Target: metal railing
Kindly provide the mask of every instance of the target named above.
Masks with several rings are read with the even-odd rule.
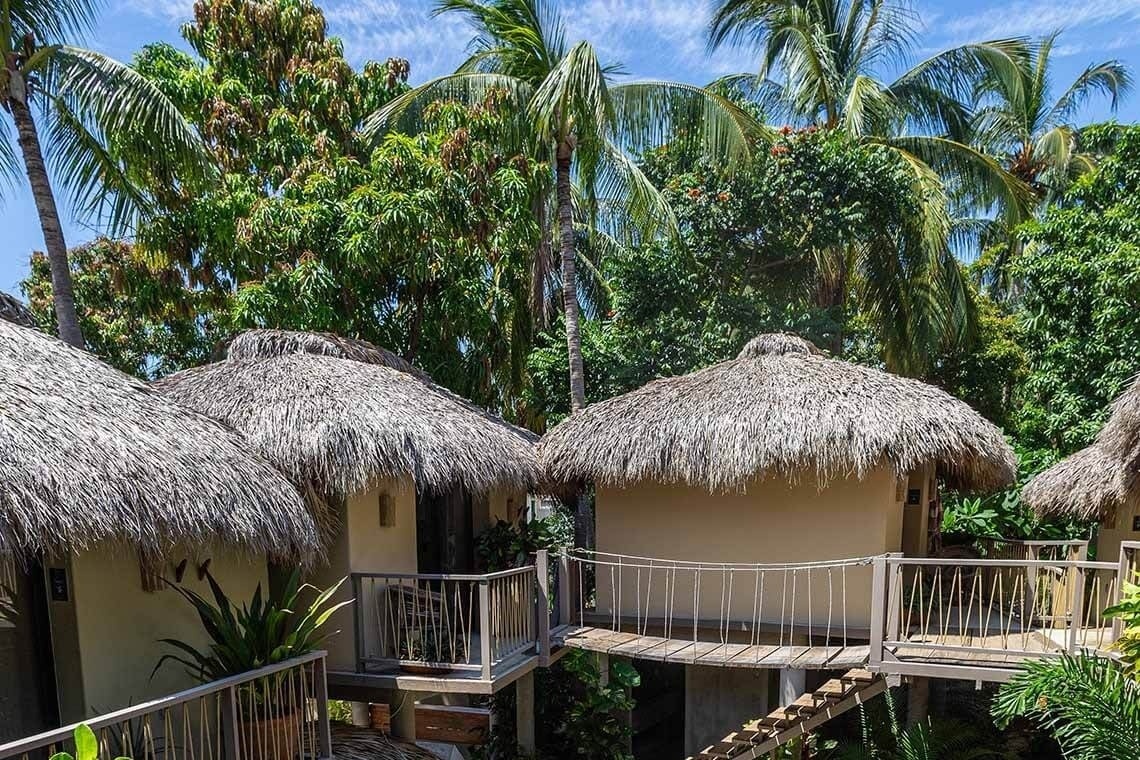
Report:
[[[124,756],[142,760],[329,760],[332,755],[324,655],[323,650],[83,721],[97,735],[100,760]],[[73,734],[78,723],[1,745],[0,759],[37,760],[61,752],[75,753]]]
[[[536,566],[528,566],[484,575],[462,574],[355,573],[351,577],[356,603],[356,659],[361,673],[375,666],[425,670],[440,674],[453,670],[479,671],[483,679],[491,680],[495,666],[530,651],[538,654],[540,619],[536,613],[538,594]]]
[[[671,639],[728,644],[795,646],[810,644],[833,648],[868,639],[872,557],[801,563],[746,564],[707,563],[574,550],[565,556],[561,573],[569,578],[560,584],[560,597],[569,589],[574,601],[560,605],[563,617],[583,625]]]

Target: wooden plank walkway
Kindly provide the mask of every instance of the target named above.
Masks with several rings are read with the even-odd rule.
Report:
[[[771,668],[792,667],[808,669],[834,669],[858,667],[866,664],[869,658],[869,645],[834,646],[803,646],[752,645],[741,643],[724,643],[663,638],[590,627],[566,628],[554,637],[555,643],[570,647],[603,653],[664,662],[740,668]]]

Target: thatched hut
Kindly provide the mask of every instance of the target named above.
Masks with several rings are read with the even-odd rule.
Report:
[[[1110,417],[1091,445],[1075,453],[1034,477],[1022,490],[1022,499],[1040,514],[1066,516],[1102,522],[1098,537],[1098,556],[1111,559],[1117,555],[1121,540],[1140,540],[1140,377],[1112,403]]]
[[[263,455],[335,512],[321,516],[330,562],[317,580],[338,578],[350,571],[421,572],[457,572],[474,570],[473,536],[497,517],[512,518],[525,504],[527,492],[539,479],[534,434],[513,426],[438,385],[392,353],[368,343],[327,334],[256,330],[235,337],[221,361],[175,374],[156,383],[161,393],[240,430]],[[334,667],[352,666],[351,637],[333,642],[329,657]],[[346,613],[343,627],[353,625]]]
[[[920,556],[927,552],[929,515],[937,506],[936,478],[966,490],[997,489],[1014,481],[1016,459],[999,430],[963,403],[931,385],[826,357],[804,339],[787,335],[763,335],[751,341],[736,358],[684,376],[656,380],[635,391],[587,407],[548,432],[539,444],[539,456],[549,480],[566,484],[592,483],[595,487],[597,549],[617,554],[696,561],[748,563],[797,562],[873,555],[896,550]],[[717,618],[716,600],[709,599],[708,618]],[[848,610],[870,610],[870,604],[849,603]]]
[[[149,678],[162,650],[156,640],[164,635],[194,640],[201,627],[193,613],[161,579],[179,576],[189,584],[200,585],[199,568],[205,564],[235,594],[247,593],[267,577],[266,556],[293,558],[317,551],[317,529],[297,489],[232,429],[180,405],[85,353],[37,331],[0,320],[0,584],[12,607],[0,624],[0,735],[31,733],[55,719],[79,719],[91,709],[105,710],[185,686],[189,681],[174,669]],[[57,697],[63,714],[44,714]],[[47,684],[43,674],[55,672],[57,684]],[[36,644],[51,638],[50,652]]]

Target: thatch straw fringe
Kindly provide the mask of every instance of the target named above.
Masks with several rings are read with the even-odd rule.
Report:
[[[0,292],[0,319],[25,327],[35,327],[35,320],[29,308],[15,297],[7,293]]]
[[[363,340],[346,338],[328,332],[307,332],[270,329],[253,329],[240,333],[232,338],[226,347],[225,358],[243,360],[261,359],[296,353],[305,353],[336,357],[390,368],[409,373],[426,380],[431,380],[427,375],[393,352]]]
[[[301,352],[251,359],[234,358],[178,373],[155,383],[164,394],[242,431],[265,457],[306,487],[336,499],[367,489],[383,479],[411,474],[419,488],[444,490],[458,485],[478,495],[498,488],[529,489],[539,477],[533,434],[510,425],[415,374],[374,363],[310,352],[302,347]],[[284,336],[274,344],[281,347],[330,344]],[[233,343],[241,357],[252,342],[239,339]],[[263,350],[273,342],[259,335],[258,344]]]
[[[440,760],[435,754],[413,743],[406,742],[386,736],[376,729],[356,727],[339,724],[332,724],[332,741],[333,757],[337,760]],[[410,710],[412,700],[408,700]]]
[[[823,484],[835,477],[862,476],[886,464],[902,474],[933,462],[954,486],[969,490],[997,489],[1014,481],[1015,456],[999,430],[961,401],[932,386],[881,371],[823,357],[807,342],[793,336],[763,336],[747,345],[742,356],[684,376],[656,380],[635,391],[585,408],[549,432],[539,444],[539,455],[548,477],[556,483],[592,482],[620,487],[641,481],[682,482],[713,491],[741,490],[756,477],[813,474]]]
[[[1108,518],[1129,499],[1136,496],[1140,483],[1140,378],[1136,378],[1124,393],[1113,402],[1109,419],[1090,446],[1077,452],[1034,477],[1022,490],[1022,499],[1039,514],[1069,516],[1085,519]]]
[[[79,551],[103,541],[125,542],[155,556],[176,546],[225,544],[284,558],[317,550],[316,527],[293,484],[253,451],[240,435],[214,420],[181,406],[92,356],[36,331],[0,321],[0,552]]]

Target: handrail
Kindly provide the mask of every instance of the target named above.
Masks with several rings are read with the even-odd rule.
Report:
[[[190,688],[170,695],[145,702],[0,745],[0,760],[21,755],[37,749],[71,740],[76,728],[84,724],[97,733],[100,729],[114,727],[126,722],[254,682],[313,662],[320,673],[320,683],[314,686],[323,693],[326,687],[324,668],[325,651],[319,650],[301,656]],[[327,747],[328,733],[327,704],[320,704],[322,743]],[[331,750],[321,756],[326,758],[331,755]]]
[[[804,562],[764,563],[726,563],[694,561],[620,554],[580,549],[576,549],[566,553],[570,560],[603,566],[664,570],[676,568],[689,570],[696,569],[753,571],[760,570],[790,570],[813,569],[832,567],[870,566],[877,555]],[[589,554],[595,557],[613,557],[622,560],[636,560],[633,562],[615,562],[590,558]]]
[[[373,571],[364,572],[360,571],[350,573],[351,577],[368,578],[381,578],[411,580],[453,581],[472,582],[488,581],[515,575],[521,575],[536,570],[533,564],[520,567],[483,574],[416,573],[385,572]]]
[[[1118,566],[1114,562],[1066,560],[975,559],[970,558],[896,557],[892,556],[887,561],[893,565],[952,566],[989,568],[1005,567],[1010,568],[1068,568],[1102,570],[1113,570]]]

